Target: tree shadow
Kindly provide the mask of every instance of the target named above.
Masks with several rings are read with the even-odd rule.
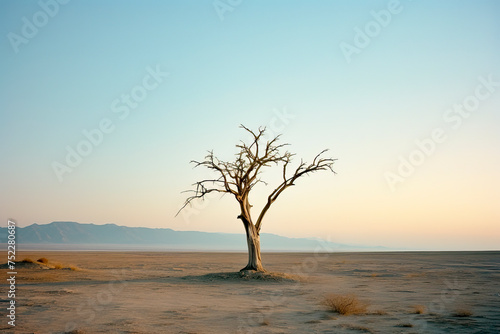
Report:
[[[237,272],[228,272],[210,273],[202,275],[189,275],[180,277],[180,279],[187,281],[200,282],[236,282],[234,283],[241,282],[257,281],[266,282],[274,282],[291,283],[304,281],[304,279],[300,276],[283,273],[274,272],[246,271],[241,271]]]

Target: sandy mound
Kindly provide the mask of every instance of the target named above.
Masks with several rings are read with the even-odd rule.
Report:
[[[52,268],[47,265],[42,263],[36,262],[32,262],[18,261],[20,262],[15,262],[15,269],[50,269]],[[0,269],[9,269],[9,265],[6,263],[0,265]]]
[[[304,280],[300,276],[292,275],[284,273],[270,272],[241,271],[239,272],[232,272],[212,273],[203,275],[195,276],[185,276],[181,279],[187,280],[191,280],[199,282],[230,281],[238,282],[245,281],[257,281],[280,282],[296,282]]]
[[[76,270],[80,270],[78,267],[69,265],[71,266],[64,265],[60,263],[50,263],[46,258],[41,258],[40,260],[34,261],[30,259],[25,259],[22,261],[15,261],[15,269],[43,269],[41,270],[48,269],[59,269]],[[10,269],[8,263],[0,264],[0,269]]]

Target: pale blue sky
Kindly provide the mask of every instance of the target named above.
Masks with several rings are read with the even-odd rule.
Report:
[[[390,1],[243,1],[220,18],[211,1],[69,1],[47,16],[36,1],[0,1],[0,92],[1,219],[15,218],[21,226],[58,220],[194,230],[243,233],[237,207],[228,196],[220,201],[215,198],[190,217],[173,217],[185,197],[179,193],[206,172],[190,168],[189,160],[202,158],[209,148],[230,159],[235,143],[245,135],[237,126],[281,125],[284,140],[306,161],[324,148],[331,148],[331,155],[339,159],[335,167],[338,175],[315,175],[301,181],[275,204],[263,225],[263,231],[288,236],[324,237],[337,242],[423,249],[498,249],[500,181],[499,126],[500,87],[496,88],[456,130],[442,118],[447,109],[473,95],[482,78],[500,82],[500,3],[496,1],[400,1],[398,12],[348,64],[339,44],[343,42],[354,45],[356,27],[362,29],[374,19],[370,11],[386,10]],[[412,175],[391,188],[386,179],[387,172],[397,173],[399,156],[408,157],[417,147],[414,141],[428,138],[435,127],[444,129],[446,138]],[[53,162],[65,163],[67,145],[74,149],[85,139],[81,131],[95,129],[103,119],[109,119],[115,127],[72,172],[63,174],[61,183],[52,167]],[[110,105],[142,83],[149,69],[158,68],[169,74],[122,120]],[[26,21],[42,20],[38,32],[13,48],[13,33],[24,39]],[[293,116],[285,126],[274,118],[285,111]],[[269,189],[261,189],[253,196],[256,209]]]

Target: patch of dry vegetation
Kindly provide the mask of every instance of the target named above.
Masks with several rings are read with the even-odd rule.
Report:
[[[243,280],[247,281],[258,281],[281,282],[296,282],[303,281],[303,278],[299,276],[284,273],[270,272],[246,271],[240,272],[234,272],[212,273],[199,276],[185,276],[180,278],[185,280],[206,281],[239,281]]]
[[[425,313],[426,308],[424,307],[426,306],[420,305],[414,305],[411,313],[416,314],[421,314]]]
[[[25,258],[21,261],[16,263],[22,264],[24,268],[39,269],[66,269],[74,271],[80,271],[81,269],[74,265],[68,265],[62,264],[58,262],[50,262],[46,257],[42,257],[35,261],[30,258]],[[4,265],[0,265],[0,268],[8,268],[7,264],[2,264]]]
[[[457,309],[453,314],[454,317],[469,317],[473,315],[472,311],[471,311],[467,309]]]
[[[353,330],[355,330],[366,333],[375,333],[373,330],[367,327],[351,324],[341,324],[340,326],[346,329]]]
[[[401,323],[397,325],[396,326],[396,327],[411,328],[413,327],[413,324],[409,323]]]
[[[356,295],[352,294],[342,295],[335,294],[331,294],[326,297],[323,302],[332,312],[338,313],[342,315],[346,315],[361,314],[366,313],[367,305],[359,300]]]
[[[268,326],[270,325],[270,321],[268,319],[264,319],[260,324],[260,326]]]

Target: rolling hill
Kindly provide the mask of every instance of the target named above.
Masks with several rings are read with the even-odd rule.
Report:
[[[94,224],[83,224],[75,222],[53,222],[49,224],[33,224],[29,226],[16,229],[16,243],[21,251],[23,248],[32,249],[38,247],[44,249],[52,248],[57,249],[122,249],[190,250],[239,251],[246,251],[246,239],[244,234],[214,233],[191,231],[177,231],[167,228],[126,227],[113,224],[98,225]],[[363,247],[338,244],[319,239],[303,238],[289,238],[273,234],[261,233],[261,246],[263,251],[338,251],[381,250],[383,247]],[[0,239],[4,244],[7,240],[7,228],[3,227],[0,231]]]

